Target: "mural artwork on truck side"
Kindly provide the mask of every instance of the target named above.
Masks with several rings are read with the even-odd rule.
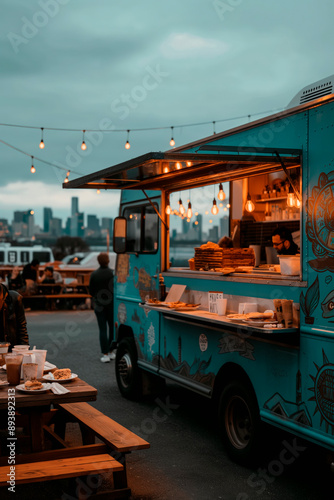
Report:
[[[134,286],[138,289],[141,300],[143,303],[148,298],[150,299],[157,298],[157,287],[156,282],[150,275],[143,267],[139,269],[136,267],[134,267],[133,272],[133,280]]]
[[[119,254],[117,258],[116,275],[118,284],[119,283],[125,283],[127,282],[127,278],[129,275],[129,255],[125,254]]]
[[[322,272],[327,271],[334,272],[334,170],[327,174],[323,172],[320,174],[317,185],[313,187],[311,195],[306,202],[307,217],[306,230],[307,237],[312,243],[312,250],[317,259],[308,261],[310,265],[315,271]]]
[[[314,317],[311,315],[318,305],[320,296],[319,287],[319,280],[317,275],[315,280],[312,284],[307,290],[305,296],[302,290],[300,297],[300,306],[305,316],[305,320],[306,324],[314,324]]]
[[[334,435],[334,364],[330,363],[323,349],[322,348],[323,365],[319,367],[315,362],[314,365],[317,371],[318,372],[314,375],[309,374],[314,384],[309,390],[314,393],[313,394],[309,401],[315,401],[316,405],[314,415],[318,412],[320,412],[320,426],[325,422],[326,430],[328,433],[331,426],[331,434]]]

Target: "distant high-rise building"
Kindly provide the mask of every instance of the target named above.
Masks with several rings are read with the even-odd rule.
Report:
[[[96,215],[87,215],[87,228],[92,231],[99,234],[100,228],[99,220]]]
[[[49,231],[48,231],[52,236],[59,237],[62,235],[62,220],[59,218],[53,218],[50,220],[49,227]]]
[[[79,210],[79,198],[77,197],[72,197],[71,200],[71,216],[78,214]]]
[[[101,229],[104,230],[108,230],[110,235],[113,233],[113,218],[111,218],[103,217],[101,220]]]
[[[52,213],[52,209],[47,207],[44,207],[43,212],[43,231],[46,233],[50,232],[50,222],[53,216]]]
[[[208,234],[209,240],[213,242],[217,243],[219,238],[218,237],[218,226],[213,226],[213,227],[209,229]]]

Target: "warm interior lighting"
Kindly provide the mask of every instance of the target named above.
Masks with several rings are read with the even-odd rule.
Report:
[[[165,213],[168,215],[172,214],[171,213],[171,208],[169,204],[166,206]]]
[[[41,140],[39,146],[40,149],[44,149],[45,145],[43,139],[43,130],[45,129],[41,128]]]
[[[213,205],[211,209],[211,212],[213,215],[217,215],[219,211],[219,209],[216,202],[216,200],[214,197],[213,201]]]
[[[295,197],[294,192],[292,187],[290,185],[289,190],[289,192],[287,196],[287,206],[290,207],[294,207],[295,205]]]
[[[176,169],[179,170],[183,167],[182,166],[180,162],[177,162],[176,165]]]
[[[301,202],[299,198],[296,198],[295,202],[295,206],[298,208],[302,207],[301,206]]]
[[[192,209],[191,203],[189,200],[188,206],[187,213],[186,215],[189,220],[190,220],[193,214]]]
[[[171,127],[171,136],[170,143],[169,143],[171,147],[175,146],[175,141],[173,137],[173,127]]]
[[[97,194],[100,194],[100,189],[97,189]]]
[[[255,206],[251,199],[251,197],[249,193],[248,192],[247,200],[245,206],[245,210],[248,212],[253,212],[255,210]]]
[[[220,201],[221,201],[225,200],[226,196],[226,195],[223,189],[222,183],[220,183],[219,186],[219,191],[217,196]]]
[[[182,201],[180,197],[179,202],[179,211],[181,215],[184,215],[185,213],[185,209],[183,205],[182,206]]]
[[[67,176],[66,176],[64,180],[64,183],[68,183],[69,180]]]

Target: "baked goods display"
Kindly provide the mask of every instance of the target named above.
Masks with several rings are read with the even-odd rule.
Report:
[[[238,320],[242,321],[247,320],[261,320],[268,321],[269,322],[273,320],[275,314],[274,311],[268,310],[264,312],[251,312],[244,314],[236,314],[238,313],[228,314],[226,317],[229,319],[234,320]]]
[[[231,249],[221,248],[218,244],[211,242],[207,243],[195,248],[195,254],[194,258],[196,270],[205,270],[231,268],[250,266],[255,266],[255,254],[253,248],[235,248]]]
[[[24,384],[26,390],[39,390],[43,388],[43,384],[39,381],[37,379],[33,379],[25,382],[25,386]]]
[[[53,372],[53,375],[54,379],[58,380],[62,380],[69,379],[71,376],[71,369],[67,368],[63,369],[58,369]]]

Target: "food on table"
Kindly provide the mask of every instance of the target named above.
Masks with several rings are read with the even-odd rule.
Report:
[[[58,380],[62,380],[69,379],[71,376],[71,369],[67,368],[63,369],[58,369],[53,372],[54,379]]]
[[[39,390],[43,388],[43,384],[39,381],[37,379],[33,379],[25,382],[25,389],[28,390]]]

